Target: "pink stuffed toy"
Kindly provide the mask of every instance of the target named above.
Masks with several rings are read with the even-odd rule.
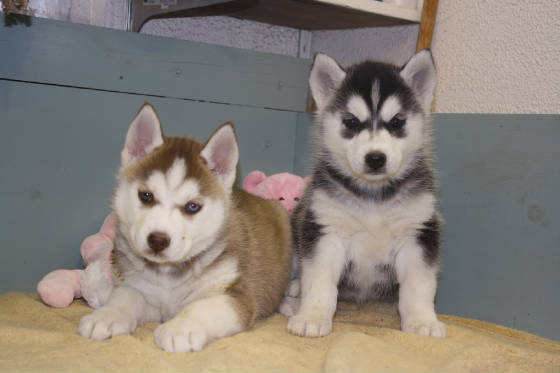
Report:
[[[245,179],[243,183],[243,189],[252,194],[267,199],[277,199],[286,209],[290,214],[297,204],[310,180],[309,176],[304,178],[290,173],[281,173],[272,175],[268,177],[261,171],[252,171]]]
[[[110,270],[110,254],[113,247],[113,239],[115,235],[116,217],[112,212],[106,218],[99,232],[86,238],[82,243],[80,250],[86,270],[56,270],[48,274],[38,283],[37,290],[44,303],[51,306],[60,308],[67,307],[76,298],[83,297],[91,307],[97,308],[104,304],[112,290],[112,282]]]

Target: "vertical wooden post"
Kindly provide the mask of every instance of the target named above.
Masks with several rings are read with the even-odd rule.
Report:
[[[438,0],[424,0],[420,26],[419,31],[416,50],[417,52],[423,49],[431,47],[432,38],[434,29],[437,10]]]

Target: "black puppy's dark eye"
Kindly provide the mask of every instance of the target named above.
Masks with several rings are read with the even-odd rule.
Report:
[[[138,196],[141,202],[146,205],[150,205],[154,203],[154,196],[151,192],[145,191],[139,191],[138,194]]]
[[[283,197],[279,197],[278,200],[283,201],[286,199]]]
[[[300,199],[297,197],[296,198],[295,196],[294,201],[299,202]]]
[[[394,129],[401,129],[404,125],[406,121],[406,120],[401,118],[397,115],[392,118],[389,123],[389,126]]]
[[[349,115],[348,117],[343,118],[342,123],[349,129],[353,129],[359,126],[360,125],[360,121],[354,116],[353,115]]]
[[[188,202],[185,206],[185,212],[188,214],[195,214],[199,212],[201,210],[202,206],[194,202]]]

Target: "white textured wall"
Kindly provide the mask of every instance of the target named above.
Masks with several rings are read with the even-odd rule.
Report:
[[[313,53],[320,52],[326,53],[345,66],[366,59],[372,59],[394,63],[398,65],[404,64],[414,53],[417,39],[418,25],[410,25],[408,26],[399,26],[355,29],[353,30],[342,30],[316,31],[312,32],[312,36],[311,49]]]
[[[149,20],[142,29],[141,33],[228,46],[245,49],[294,56],[298,56],[299,42],[299,30],[255,22],[239,20],[231,17],[205,17],[201,18],[182,18]],[[126,29],[127,8],[128,0],[30,0],[30,6],[36,16],[118,29]]]
[[[439,75],[435,108],[437,112],[470,113],[560,113],[560,0],[501,0],[483,1],[441,0],[439,5],[432,48],[436,61]]]
[[[126,29],[127,8],[128,0],[29,0],[30,7],[36,16],[40,17],[49,18],[76,23],[80,23],[112,28],[119,29]]]
[[[299,30],[291,28],[282,27],[256,22],[246,21],[228,17],[206,17],[202,18],[187,18],[157,19],[148,21],[142,28],[141,33],[178,38],[188,40],[208,43],[258,51],[294,56],[298,55]]]

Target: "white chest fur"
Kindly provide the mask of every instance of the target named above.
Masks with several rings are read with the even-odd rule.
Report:
[[[167,321],[178,313],[188,304],[202,298],[222,293],[238,278],[237,262],[236,258],[229,258],[209,266],[202,266],[198,263],[194,263],[190,268],[179,274],[160,266],[158,270],[145,266],[128,271],[124,276],[123,283],[138,290],[149,304],[159,310],[162,321]]]
[[[387,281],[387,272],[380,270],[380,266],[394,264],[395,257],[401,247],[412,239],[416,240],[417,230],[432,217],[435,211],[435,196],[429,193],[422,194],[405,199],[395,199],[390,201],[379,203],[354,199],[342,201],[332,198],[324,192],[316,191],[313,196],[312,207],[318,224],[322,225],[325,239],[338,239],[344,248],[346,261],[352,263],[352,272],[347,274],[351,282],[361,288],[367,288],[375,283]]]

